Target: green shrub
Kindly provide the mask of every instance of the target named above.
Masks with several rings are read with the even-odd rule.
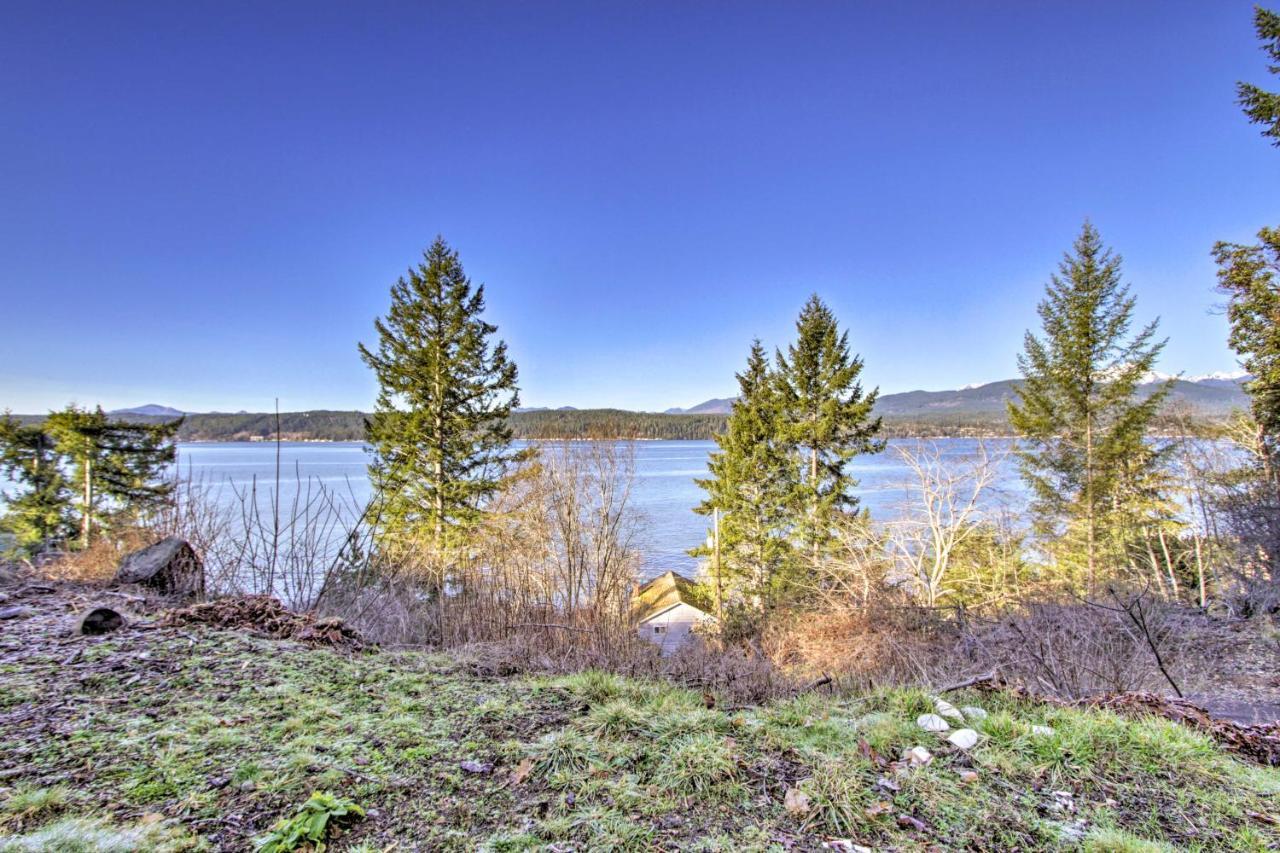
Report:
[[[259,853],[290,853],[308,844],[316,853],[323,853],[326,847],[324,840],[332,822],[344,817],[363,817],[364,811],[352,802],[337,798],[327,793],[318,792],[313,794],[295,815],[277,823],[268,834],[257,841]]]

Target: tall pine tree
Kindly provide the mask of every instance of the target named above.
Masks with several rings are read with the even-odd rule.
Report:
[[[882,421],[871,416],[878,392],[864,393],[860,380],[864,362],[850,351],[847,332],[842,333],[832,312],[815,294],[810,297],[797,320],[797,339],[783,356],[780,350],[776,355],[782,440],[791,449],[801,469],[798,484],[792,498],[801,545],[816,557],[830,541],[837,513],[857,511],[858,500],[850,492],[856,483],[846,470],[847,463],[857,454],[878,452],[884,445],[876,439]]]
[[[492,340],[497,328],[482,319],[485,306],[483,285],[473,287],[455,252],[438,236],[420,263],[392,286],[389,314],[375,322],[378,338],[376,350],[359,345],[361,356],[377,377],[379,388],[375,411],[366,425],[375,456],[368,470],[380,496],[380,542],[383,547],[426,550],[435,559],[464,544],[488,501],[503,485],[511,465],[524,455],[510,448],[511,433],[506,420],[518,402],[517,367],[508,357],[505,342]]]
[[[1038,308],[1044,337],[1027,332],[1018,364],[1025,380],[1008,406],[1011,423],[1023,440],[1018,452],[1023,476],[1032,493],[1032,511],[1039,529],[1065,568],[1083,570],[1085,585],[1092,586],[1104,568],[1114,571],[1125,558],[1122,549],[1144,504],[1154,508],[1161,503],[1151,491],[1162,459],[1145,444],[1148,427],[1171,388],[1171,380],[1144,399],[1137,388],[1151,372],[1165,343],[1154,340],[1158,320],[1130,336],[1135,299],[1121,280],[1121,258],[1105,248],[1097,230],[1086,221],[1072,253],[1065,255]]]
[[[1219,290],[1228,297],[1227,314],[1230,325],[1229,343],[1251,376],[1246,385],[1269,480],[1280,486],[1277,471],[1280,461],[1280,276],[1280,228],[1262,228],[1258,235],[1259,242],[1253,246],[1220,242],[1213,248],[1213,256],[1218,265]]]
[[[745,370],[737,375],[740,396],[734,403],[724,431],[714,436],[718,447],[707,463],[711,476],[695,481],[708,495],[695,510],[704,515],[720,514],[718,548],[711,565],[718,592],[738,593],[757,607],[766,609],[784,592],[792,549],[788,539],[791,525],[788,500],[795,493],[797,469],[782,438],[779,390],[766,353],[758,339],[752,345]]]
[[[71,501],[65,475],[61,469],[54,441],[40,425],[25,425],[7,415],[0,419],[0,472],[18,487],[16,491],[0,494],[5,504],[4,514],[0,519],[0,528],[15,535],[20,548],[29,550],[38,548],[46,543],[60,542],[73,534],[75,529],[71,514]]]
[[[164,506],[173,491],[174,483],[163,477],[176,458],[174,438],[183,421],[179,420],[160,423],[138,423],[112,419],[99,407],[92,411],[70,406],[63,411],[51,413],[42,427],[53,440],[57,451],[71,467],[73,480],[79,492],[80,534],[82,548],[89,546],[95,528],[110,530],[128,525]]]
[[[1264,126],[1263,135],[1269,138],[1273,145],[1280,146],[1280,94],[1268,91],[1250,83],[1240,82],[1237,86],[1238,102],[1251,122]],[[1254,22],[1256,34],[1263,43],[1263,48],[1273,63],[1268,66],[1268,71],[1273,74],[1280,74],[1280,15],[1257,5],[1255,9]]]

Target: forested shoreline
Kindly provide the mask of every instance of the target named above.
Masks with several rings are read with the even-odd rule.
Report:
[[[515,412],[508,420],[514,438],[522,440],[654,440],[709,441],[725,430],[728,414],[665,414],[609,409]],[[1002,415],[914,417],[888,415],[883,417],[883,435],[892,438],[1005,438],[1014,434],[1007,418]],[[271,441],[277,437],[277,416],[273,413],[208,414],[185,415],[175,437],[181,442]],[[365,440],[365,413],[357,411],[314,410],[279,413],[279,437],[286,441],[338,442]],[[1190,427],[1198,430],[1218,424],[1222,418],[1200,414],[1185,417],[1171,411],[1153,429],[1159,434],[1176,434]],[[131,415],[124,419],[141,423],[159,423],[173,419],[157,416]],[[22,423],[40,423],[45,416],[21,415],[14,417]]]

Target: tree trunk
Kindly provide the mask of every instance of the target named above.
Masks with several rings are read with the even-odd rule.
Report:
[[[1086,469],[1085,501],[1086,520],[1087,576],[1086,581],[1088,590],[1093,590],[1095,578],[1095,509],[1093,490],[1093,478],[1094,474],[1093,457],[1092,426],[1092,412],[1086,415],[1086,457],[1085,461]]]
[[[82,530],[82,546],[87,549],[90,545],[93,509],[92,462],[92,456],[86,456],[84,471],[85,478],[84,483]]]

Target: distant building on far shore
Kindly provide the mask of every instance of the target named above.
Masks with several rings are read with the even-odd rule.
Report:
[[[664,653],[672,651],[688,639],[699,625],[715,622],[715,617],[697,605],[696,583],[673,571],[669,571],[637,587],[632,599],[632,611],[640,637],[662,646]]]

